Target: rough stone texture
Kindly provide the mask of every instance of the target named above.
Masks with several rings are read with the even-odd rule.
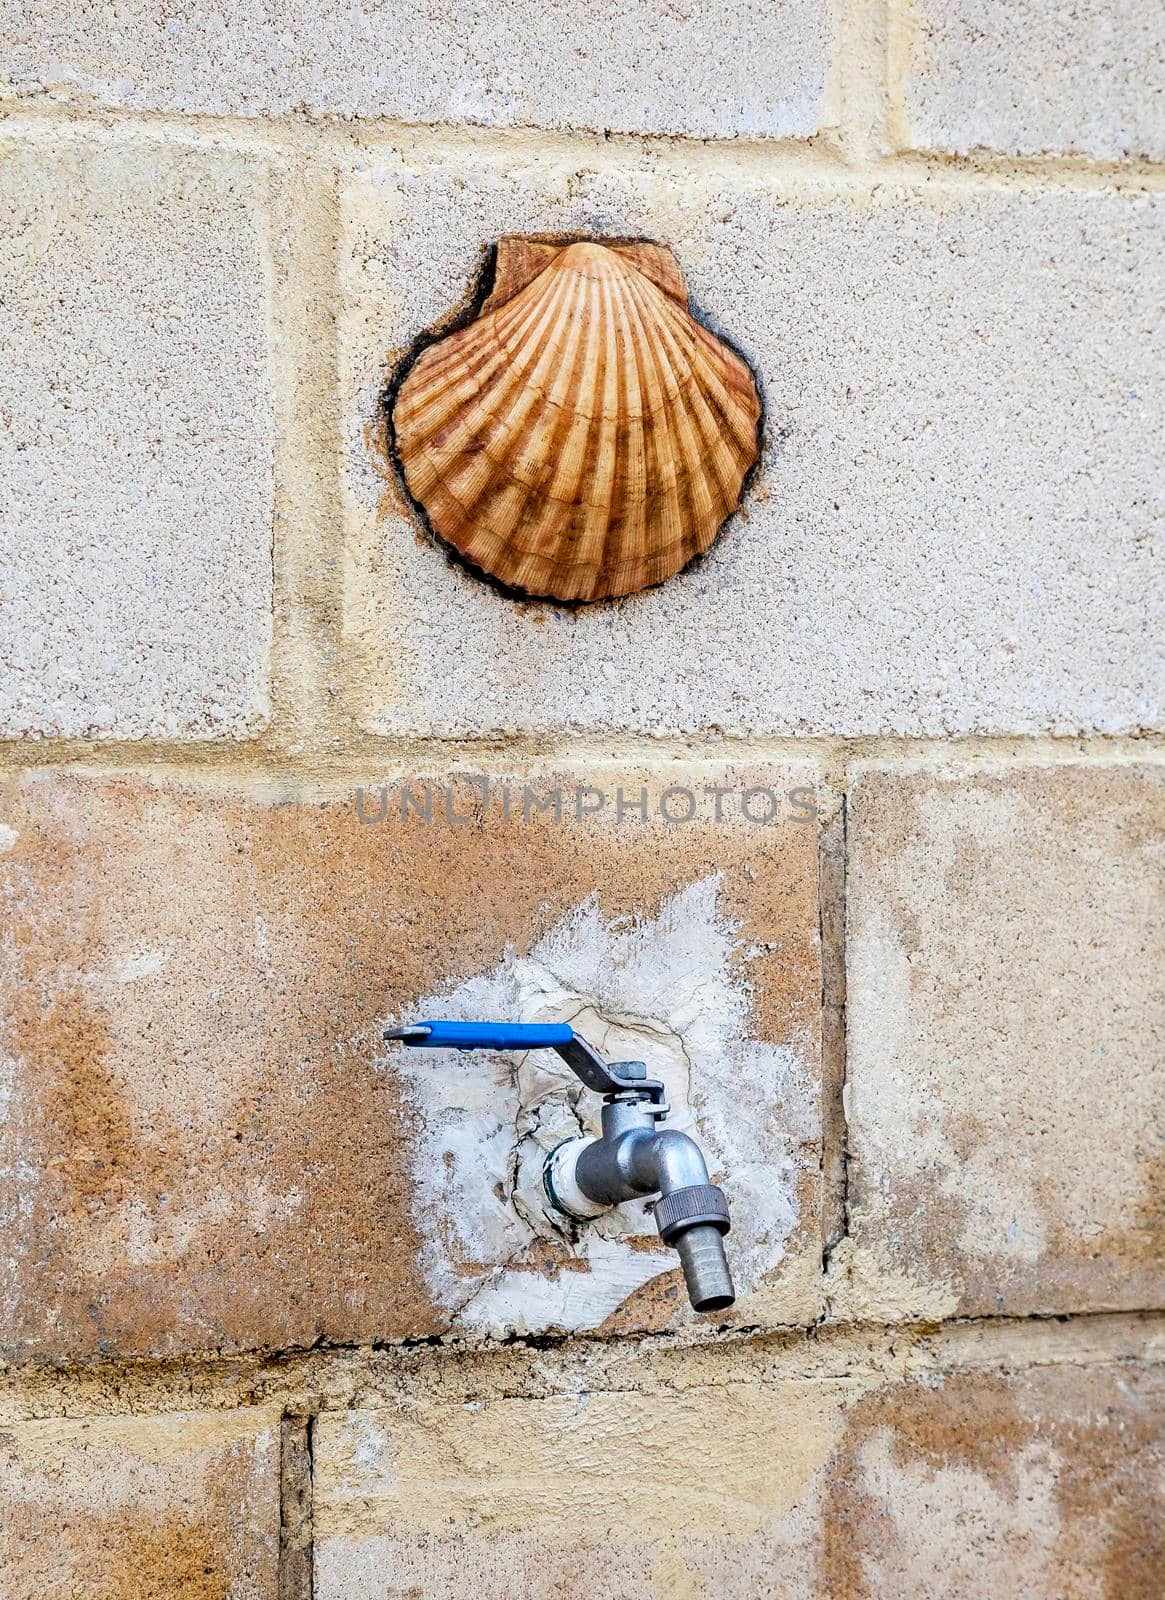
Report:
[[[104,105],[247,115],[320,114],[696,135],[810,135],[817,129],[825,78],[826,7],[822,0],[689,0],[677,7],[660,0],[508,0],[424,6],[415,0],[329,0],[308,10],[290,0],[236,0],[213,11],[182,4],[161,10],[137,0],[111,10],[90,0],[71,11],[55,0],[5,0],[0,7],[0,50],[10,93],[96,101]]]
[[[407,154],[369,159],[347,185],[343,393],[347,416],[347,627],[355,708],[370,730],[454,734],[546,729],[931,734],[1010,731],[1126,731],[1162,722],[1161,573],[1150,543],[1165,271],[1159,247],[1161,198],[998,188],[832,193],[828,187],[770,188],[746,164],[705,170],[653,152],[596,170],[545,149],[507,151],[503,164],[468,146],[430,164]],[[618,604],[569,612],[511,602],[445,559],[404,513],[377,449],[378,394],[395,353],[460,299],[484,248],[499,233],[568,229],[651,236],[673,245],[697,304],[742,345],[765,385],[769,433],[760,476],[745,510],[702,563],[658,589]]]
[[[911,146],[966,153],[978,148],[1009,154],[1076,153],[1107,159],[1165,156],[1165,27],[1160,6],[1136,0],[1076,0],[1068,9],[1052,0],[1027,0],[1001,8],[987,0],[926,0],[913,10],[913,47],[904,87],[905,132]]]
[[[6,492],[0,516],[0,609],[5,613],[0,663],[0,735],[205,737],[246,733],[265,715],[271,604],[272,414],[269,390],[262,173],[239,155],[181,146],[93,141],[83,147],[65,135],[49,141],[6,143],[0,148],[0,189],[7,221],[0,247],[0,429]]]
[[[1163,1387],[1158,1369],[1048,1367],[1006,1377],[978,1372],[876,1384],[858,1378],[710,1388],[693,1385],[673,1394],[582,1394],[543,1400],[507,1399],[322,1416],[316,1428],[316,1600],[387,1600],[408,1594],[541,1596],[580,1593],[597,1600],[662,1600],[709,1595],[915,1600],[986,1600],[998,1594],[1077,1600],[1100,1593],[1135,1600],[1154,1596],[1165,1540],[1154,1485],[1163,1464],[1158,1422]]]
[[[849,811],[848,1080],[850,1223],[855,1249],[878,1267],[949,1294],[948,1312],[1020,1314],[1161,1305],[1165,1291],[1161,1223],[1165,1038],[1165,909],[1161,871],[1165,768],[1070,766],[901,773],[867,769],[854,784]]]
[[[554,1059],[429,1054],[375,1064],[385,1018],[439,1013],[523,1019],[572,1017],[602,1047],[659,1067],[673,1098],[678,1126],[693,1119],[734,1207],[733,1256],[742,1322],[812,1320],[820,1311],[819,967],[813,772],[810,765],[726,771],[712,762],[638,770],[613,765],[513,787],[508,819],[496,782],[483,812],[479,782],[438,787],[430,822],[384,790],[385,820],[361,823],[349,791],[333,797],[298,796],[289,787],[248,798],[215,785],[197,791],[126,777],[34,775],[8,783],[1,810],[4,1118],[0,1124],[0,1328],[15,1356],[75,1357],[359,1341],[509,1328],[635,1331],[690,1319],[673,1256],[660,1248],[643,1208],[624,1208],[574,1242],[551,1228],[536,1184],[542,1149],[598,1108],[590,1096],[576,1116]],[[780,818],[769,826],[741,815],[745,787],[772,786]],[[690,824],[659,821],[659,804],[686,809],[676,786],[691,786],[698,813]],[[382,814],[379,788],[364,795],[365,815]],[[759,791],[746,802],[762,817],[771,802]],[[634,811],[643,785],[652,820]]]
[[[1161,1157],[1165,1020],[1165,762],[1152,740],[1103,738],[1163,728],[1165,578],[1156,524],[1165,275],[1159,185],[1144,167],[1097,167],[1165,153],[1154,8],[965,0],[604,0],[164,2],[0,0],[0,517],[0,738],[38,740],[34,771],[0,781],[0,1600],[754,1600],[1158,1600],[1165,1568]],[[379,401],[390,367],[419,332],[455,307],[497,234],[543,230],[653,237],[673,246],[700,309],[754,361],[769,407],[764,463],[745,510],[705,562],[652,594],[583,612],[512,603],[447,561],[412,524],[386,471]],[[552,1057],[382,1053],[382,1025],[432,1015],[570,1019],[610,1055],[644,1057],[731,1198],[735,1311],[698,1321],[644,1204],[575,1230],[550,1213],[538,1182],[546,1150],[595,1124],[597,1108]],[[881,735],[973,735],[948,770]],[[1079,752],[1038,766],[1022,735],[1088,735]],[[134,773],[120,743],[85,758],[52,739],[152,739]],[[862,165],[869,132],[940,155]],[[396,773],[345,786],[375,749],[409,766],[404,807]],[[776,768],[710,751],[821,750]],[[453,750],[498,772],[431,780]]]
[[[202,1600],[275,1600],[278,1593],[279,1503],[279,1418],[274,1412],[229,1412],[141,1417],[33,1420],[0,1426],[0,1598],[6,1600]]]

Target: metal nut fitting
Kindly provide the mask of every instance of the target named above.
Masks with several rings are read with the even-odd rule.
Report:
[[[670,1245],[678,1235],[690,1228],[703,1224],[711,1225],[724,1235],[730,1230],[729,1208],[725,1195],[719,1187],[707,1184],[698,1184],[679,1189],[670,1194],[664,1195],[655,1203],[654,1214],[660,1236],[664,1243]]]

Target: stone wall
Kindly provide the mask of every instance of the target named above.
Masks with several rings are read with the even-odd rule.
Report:
[[[1165,81],[1159,9],[1137,0],[989,7],[980,0],[583,0],[191,5],[0,3],[0,432],[5,460],[0,609],[0,1597],[4,1600],[386,1600],[1030,1597],[1150,1600],[1165,1556],[1160,1497],[1164,1279],[1160,1186],[1165,1045],[1165,588],[1160,526]],[[399,353],[457,301],[501,233],[645,234],[673,246],[695,301],[750,357],[766,393],[765,453],[743,510],[704,560],[656,590],[590,609],[515,602],[453,564],[415,525],[387,469],[378,396]],[[600,1049],[648,1059],[731,1197],[736,1307],[698,1319],[642,1205],[572,1235],[537,1204],[542,1153],[595,1114],[550,1060],[383,1054],[388,1019],[513,1014],[575,1021]]]

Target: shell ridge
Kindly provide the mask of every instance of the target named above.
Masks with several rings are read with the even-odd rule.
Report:
[[[578,298],[578,284],[561,280],[548,285],[547,302],[554,312],[538,324],[539,344],[517,402],[494,441],[496,448],[486,450],[487,461],[481,464],[485,475],[491,466],[504,472],[504,481],[495,484],[492,494],[487,483],[484,491],[485,501],[469,538],[470,551],[490,552],[504,544],[521,524],[526,505],[537,487],[536,476],[519,472],[547,405],[546,377],[553,372],[558,330],[571,322]]]
[[[716,528],[723,521],[729,507],[735,502],[743,472],[737,477],[735,456],[717,425],[700,380],[700,369],[695,360],[697,342],[693,337],[689,348],[683,348],[676,327],[664,327],[661,320],[661,333],[668,343],[678,361],[683,361],[688,366],[682,386],[687,402],[684,411],[703,447],[699,452],[699,459],[714,475],[726,509],[717,517]],[[713,497],[710,483],[708,487],[708,502],[712,515],[717,511],[717,499]]]
[[[585,344],[595,319],[586,314],[592,286],[581,274],[570,274],[568,303],[569,313],[562,321],[564,337],[556,347],[557,359],[554,381],[539,413],[540,436],[543,458],[543,470],[539,486],[541,505],[534,507],[529,517],[514,530],[511,555],[515,582],[525,586],[537,582],[540,574],[554,570],[554,557],[541,547],[548,527],[557,528],[561,538],[564,528],[560,507],[555,507],[547,496],[561,466],[562,435],[571,425],[570,395],[582,381],[579,356],[580,339]],[[532,447],[529,439],[524,448]]]
[[[571,532],[581,500],[585,499],[584,478],[587,461],[587,442],[591,425],[590,414],[577,409],[574,399],[594,381],[599,349],[597,315],[584,315],[581,338],[576,344],[571,372],[571,383],[563,409],[562,426],[557,439],[557,459],[554,475],[546,488],[544,510],[529,532],[528,547],[549,574],[561,567],[564,572],[570,569]],[[587,311],[592,314],[598,297],[595,282],[587,278]],[[563,553],[556,559],[550,544],[556,531]]]
[[[619,486],[615,476],[619,455],[619,368],[618,325],[614,314],[615,290],[608,277],[598,285],[603,307],[598,321],[603,329],[603,360],[602,405],[592,427],[597,437],[597,458],[595,462],[594,489],[589,499],[578,556],[579,565],[594,566],[596,572],[601,566]]]
[[[513,375],[508,372],[495,390],[483,390],[467,418],[465,428],[452,432],[446,444],[447,483],[467,519],[486,493],[495,470],[514,454],[514,441],[525,435],[533,411],[542,397],[541,380],[553,348],[553,329],[569,311],[569,294],[548,294],[540,317],[534,324],[528,357]],[[485,514],[492,532],[504,538],[508,528],[498,524],[500,502],[509,503],[514,518],[518,513],[515,495],[495,495],[492,514]],[[501,398],[518,397],[505,414],[505,425],[496,423]],[[485,528],[477,527],[470,531],[471,542],[476,546],[485,535]]]
[[[681,481],[692,515],[688,521],[689,533],[687,543],[701,549],[709,516],[714,515],[715,507],[705,476],[698,470],[704,461],[703,439],[686,404],[678,404],[672,409],[682,471],[677,471],[677,478]],[[657,327],[667,340],[667,352],[674,375],[677,367],[683,370],[684,353],[666,325],[666,318],[656,318]],[[661,349],[658,356],[662,359],[666,351]],[[648,304],[655,310],[649,298]]]
[[[610,499],[603,527],[596,572],[618,570],[627,539],[628,516],[634,487],[630,480],[630,431],[628,424],[630,394],[628,382],[627,331],[629,298],[624,280],[613,276],[604,286],[610,306],[609,321],[616,358],[611,367],[612,381],[608,390],[612,416],[604,416],[604,423],[614,432],[610,442]]]
[[[607,398],[612,380],[612,346],[607,275],[596,272],[586,272],[592,311],[592,338],[588,340],[588,363],[593,355],[592,391],[597,400],[581,418],[578,440],[583,466],[583,489],[565,526],[563,548],[557,566],[562,575],[558,588],[572,600],[595,596],[609,511],[609,480],[610,452],[604,444],[609,430]],[[584,257],[584,266],[591,263]]]
[[[440,403],[450,387],[448,371],[461,372],[475,402],[490,394],[495,402],[520,385],[531,362],[536,358],[545,321],[554,315],[555,297],[538,291],[539,278],[494,312],[457,331],[432,349],[445,352],[443,359],[433,362],[424,375],[431,402]],[[491,388],[500,373],[506,386],[501,392]]]
[[[676,442],[673,436],[670,411],[662,370],[650,336],[650,331],[639,298],[633,295],[631,299],[632,310],[633,344],[636,359],[650,374],[644,382],[661,395],[661,403],[651,409],[650,426],[645,429],[655,463],[653,512],[662,537],[656,543],[655,566],[663,560],[665,551],[683,546],[682,511],[675,461]]]
[[[508,301],[488,316],[451,331],[423,350],[405,384],[411,383],[416,373],[422,373],[431,396],[441,394],[449,386],[449,373],[465,373],[465,353],[483,345],[501,361],[512,359],[512,351],[497,335],[497,330],[511,322],[518,325],[515,331],[521,334],[524,325],[538,316],[539,301],[536,296],[528,297],[522,291],[513,299]],[[468,378],[480,382],[482,375],[478,370],[467,374]]]
[[[523,291],[492,316],[461,330],[445,342],[454,346],[449,358],[465,375],[473,398],[466,411],[466,437],[472,430],[470,420],[481,416],[489,396],[494,404],[521,385],[527,368],[536,355],[537,337],[542,321],[553,314],[552,302],[534,295],[524,306],[514,334],[521,335],[517,347],[520,353],[515,360],[515,347],[500,337],[498,323],[501,313],[517,305],[528,291]],[[449,387],[444,366],[436,366],[425,373],[425,382],[432,406],[444,406]],[[485,373],[467,366],[466,353],[475,356],[480,351],[485,351]],[[489,386],[495,369],[503,374],[503,388],[501,393]],[[430,429],[429,437],[440,430],[440,426]],[[457,410],[456,400],[447,409]]]
[[[465,381],[454,389],[442,376],[442,370],[422,370],[420,361],[402,387],[403,411],[397,431],[413,433],[415,447],[428,462],[429,471],[423,475],[425,480],[435,479],[458,452],[470,449],[473,441],[489,428],[489,384],[462,358]],[[483,367],[501,374],[506,388],[521,384],[522,372],[513,370],[512,357],[503,349],[492,364],[487,356]],[[462,348],[468,342],[472,353],[487,347],[493,331],[485,328],[473,341],[461,341]],[[459,409],[463,410],[460,425],[450,426]],[[533,308],[532,321],[536,322],[538,307]],[[466,335],[479,325],[460,331]]]
[[[688,368],[694,376],[704,375],[701,385],[705,401],[718,411],[740,444],[742,455],[755,452],[755,432],[760,409],[751,375],[743,359],[708,330],[689,318],[686,325],[673,317],[669,319],[669,333],[680,327],[691,339]],[[746,395],[755,403],[747,403]]]
[[[520,415],[520,427],[512,434],[517,448],[509,459],[526,457],[535,445],[548,442],[554,431],[555,415],[561,409],[570,369],[560,358],[564,345],[568,345],[577,326],[580,303],[585,292],[581,282],[567,280],[555,296],[558,306],[557,316],[544,327],[540,357],[528,384],[529,396]],[[540,466],[543,472],[547,464],[544,459]]]
[[[740,456],[749,458],[756,448],[756,424],[759,417],[759,402],[754,406],[747,403],[746,394],[755,393],[750,376],[746,387],[737,381],[747,370],[742,360],[717,341],[711,343],[712,336],[701,330],[706,336],[697,339],[693,352],[693,372],[702,376],[701,388],[704,400],[713,412],[713,423],[718,433],[726,426],[735,445]],[[721,352],[732,360],[721,359]]]
[[[625,313],[622,322],[624,355],[619,365],[621,427],[618,434],[621,450],[621,472],[617,467],[617,479],[623,490],[620,518],[613,528],[614,537],[608,539],[608,556],[603,569],[608,575],[607,581],[631,570],[636,562],[643,566],[651,561],[650,537],[651,521],[647,441],[649,428],[643,376],[636,334],[638,322],[633,294],[624,294]]]
[[[655,578],[666,575],[664,568],[674,570],[690,557],[690,541],[695,538],[696,547],[703,547],[704,540],[690,487],[691,465],[683,444],[683,434],[674,417],[674,411],[683,399],[683,385],[658,340],[651,338],[651,329],[663,314],[671,314],[671,307],[649,282],[643,294],[637,282],[632,301],[658,384],[661,402],[653,411],[653,434],[662,428],[669,449],[659,451],[659,462],[671,461],[671,470],[661,467],[658,489],[664,501],[657,519],[661,536],[656,543]],[[668,556],[669,549],[679,553],[679,558]],[[685,525],[691,530],[690,538],[685,538]]]

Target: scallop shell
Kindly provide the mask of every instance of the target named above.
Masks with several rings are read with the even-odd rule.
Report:
[[[548,244],[520,239],[499,241],[494,287],[474,321],[423,349],[398,386],[391,413],[390,439],[410,496],[424,509],[432,529],[474,567],[524,595],[576,602],[622,596],[664,581],[709,547],[739,500],[745,476],[757,457],[760,399],[744,360],[688,313],[686,288],[671,251],[654,245]]]

